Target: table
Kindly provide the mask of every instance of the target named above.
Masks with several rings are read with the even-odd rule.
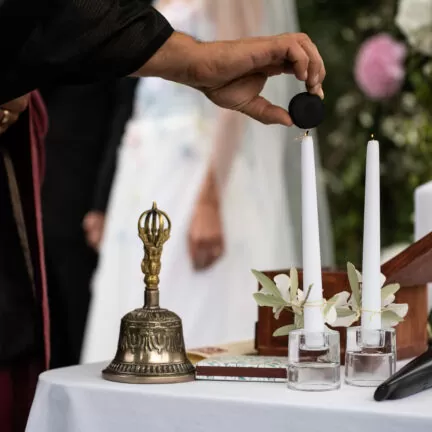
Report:
[[[49,371],[41,375],[26,432],[193,432],[337,432],[341,431],[348,432],[432,432],[432,391],[427,391],[402,400],[382,402],[373,401],[373,389],[344,386],[338,391],[315,393],[291,391],[282,383],[226,382],[199,381],[170,385],[141,385],[121,384],[105,381],[101,377],[101,370],[107,365],[98,363]]]

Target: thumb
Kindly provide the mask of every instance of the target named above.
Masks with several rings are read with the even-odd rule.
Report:
[[[257,96],[241,108],[241,112],[262,123],[269,125],[273,124],[277,124],[287,126],[292,126],[293,122],[290,116],[286,110],[278,106],[271,104],[268,100],[261,96]]]

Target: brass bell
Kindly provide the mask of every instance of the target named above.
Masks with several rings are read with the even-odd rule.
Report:
[[[144,245],[144,257],[141,264],[141,269],[144,274],[145,292],[145,298],[144,307],[131,311],[122,318],[117,352],[114,359],[102,373],[103,378],[107,380],[126,383],[173,383],[189,381],[194,379],[194,368],[186,354],[181,319],[175,313],[159,307],[159,275],[161,267],[161,257],[164,243],[170,238],[171,222],[165,213],[157,209],[156,203],[153,203],[153,208],[140,216],[138,223],[138,234]]]

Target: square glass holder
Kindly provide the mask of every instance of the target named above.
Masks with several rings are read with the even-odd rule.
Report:
[[[327,329],[322,332],[312,332],[301,329],[290,331],[288,343],[289,347],[288,353],[287,382],[288,388],[301,391],[325,391],[340,389],[340,336],[338,331]]]
[[[376,387],[389,378],[396,370],[396,332],[394,328],[378,329],[374,330],[364,329],[360,326],[347,328],[347,338],[345,358],[345,383],[352,386],[371,387]]]

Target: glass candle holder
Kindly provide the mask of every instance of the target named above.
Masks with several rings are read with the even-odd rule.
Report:
[[[372,387],[376,387],[389,378],[396,370],[396,333],[394,328],[380,329],[376,330],[362,329],[362,327],[352,327],[347,329],[347,338],[345,358],[345,383],[353,386]]]
[[[339,332],[329,329],[322,332],[310,332],[303,329],[299,329],[289,332],[289,347],[287,377],[287,384],[290,389],[305,391],[323,391],[334,390],[340,388],[340,339]]]

